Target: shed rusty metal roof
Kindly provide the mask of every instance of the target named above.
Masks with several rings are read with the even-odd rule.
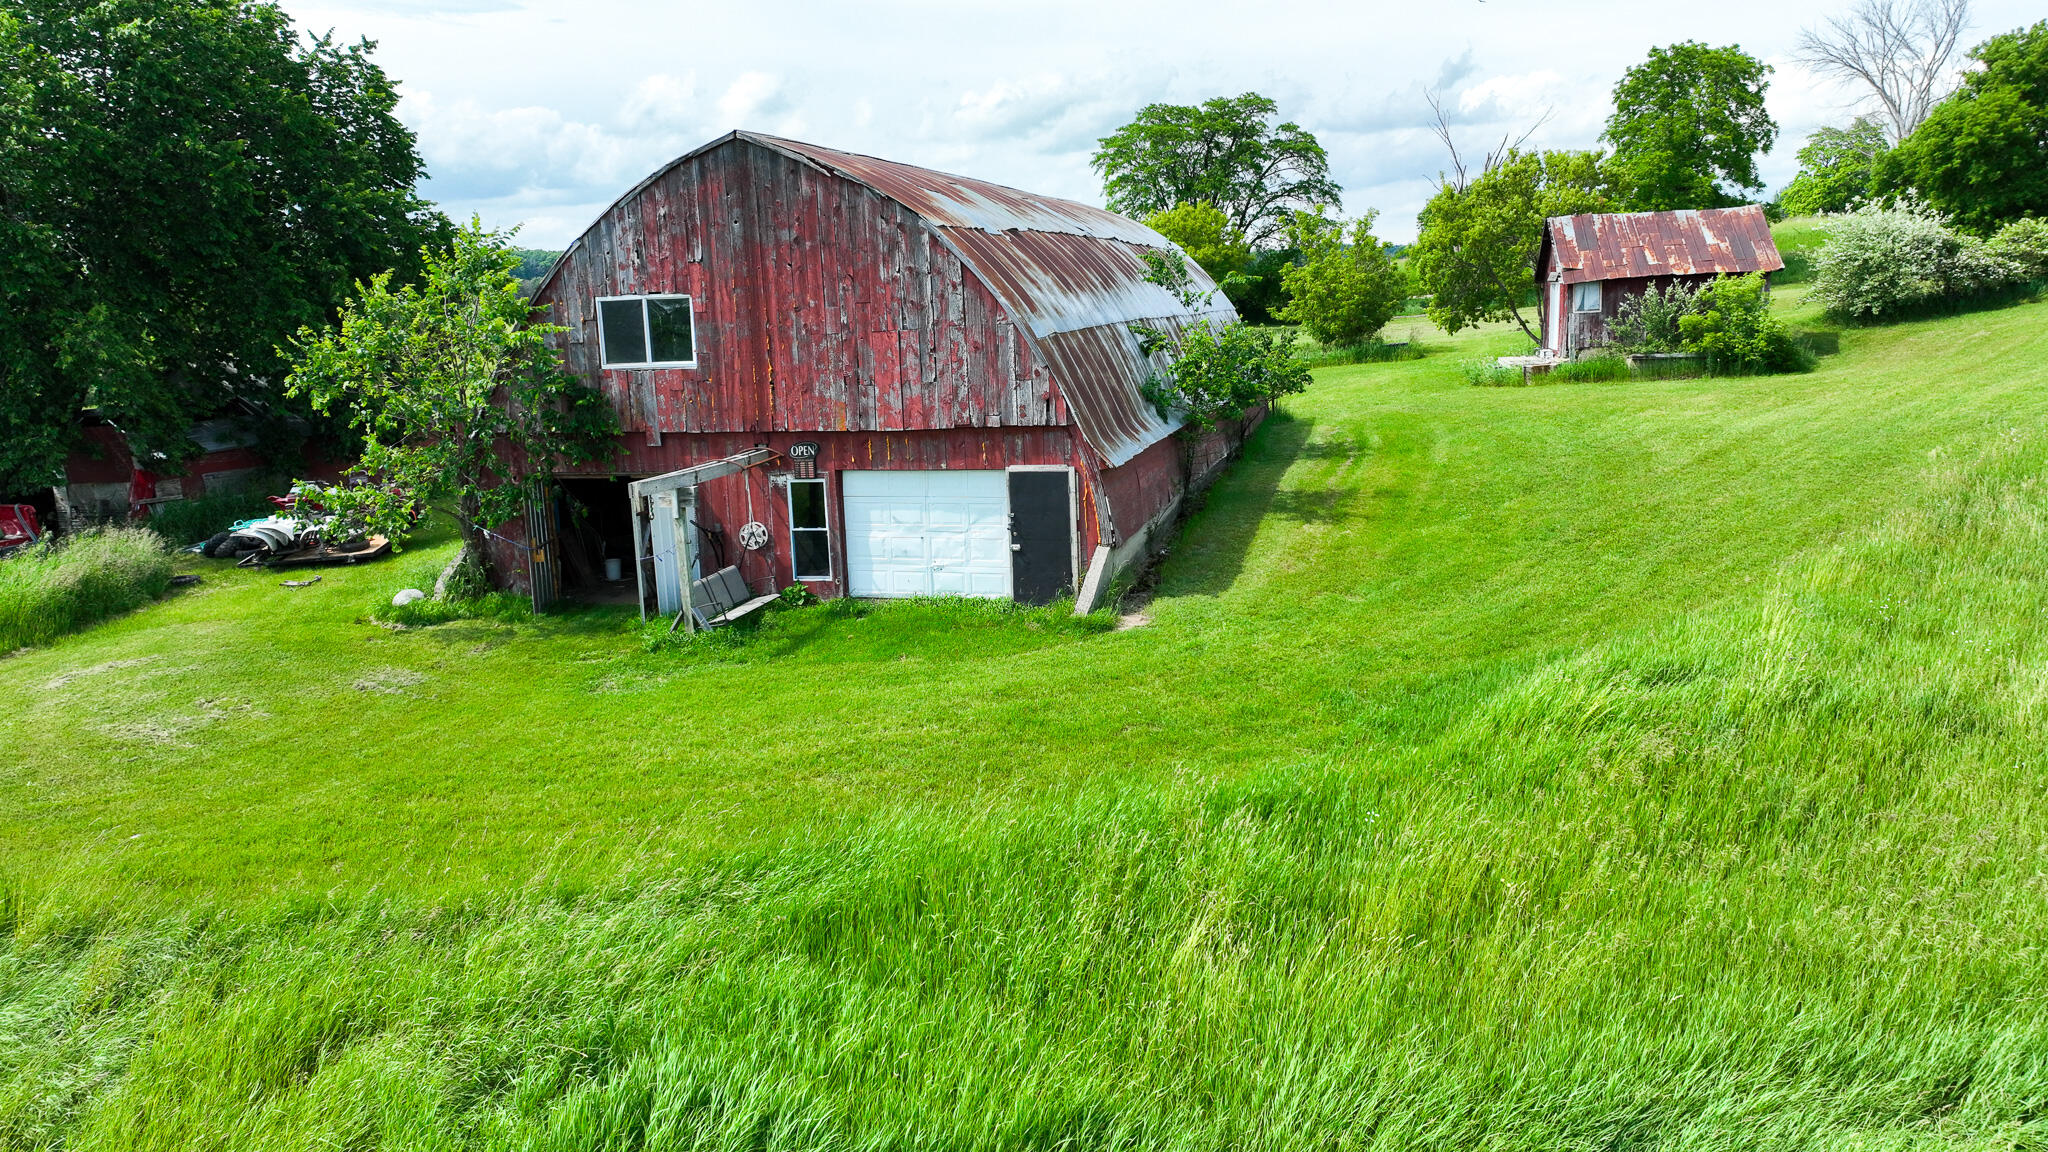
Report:
[[[1784,267],[1762,206],[1617,214],[1588,214],[1548,219],[1538,264],[1540,278],[1550,280],[1552,272],[1564,284],[1616,279],[1680,275],[1740,274],[1776,271]]]
[[[1059,387],[1082,434],[1107,467],[1119,466],[1183,426],[1181,420],[1163,418],[1140,390],[1157,366],[1142,350],[1130,325],[1141,324],[1176,333],[1198,320],[1233,321],[1237,313],[1206,273],[1188,259],[1195,289],[1214,293],[1208,306],[1191,309],[1167,289],[1147,281],[1143,250],[1181,251],[1163,235],[1129,218],[1078,202],[1043,196],[971,178],[742,130],[725,135],[664,166],[619,199],[623,204],[672,169],[715,148],[739,142],[770,149],[860,184],[916,213],[990,291],[1028,335]]]

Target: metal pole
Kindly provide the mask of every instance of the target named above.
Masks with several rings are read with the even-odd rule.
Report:
[[[641,620],[644,624],[647,618],[644,568],[643,561],[647,548],[643,521],[646,514],[646,496],[636,493],[632,498],[633,558]]]
[[[691,634],[697,630],[693,600],[693,576],[695,561],[690,529],[693,523],[697,489],[695,484],[679,489],[676,507],[678,520],[675,533],[680,564],[680,575],[682,613]]]

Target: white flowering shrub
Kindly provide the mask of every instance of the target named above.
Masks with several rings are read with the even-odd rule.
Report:
[[[1870,203],[1852,212],[1831,217],[1828,241],[1817,258],[1814,298],[1840,317],[1852,320],[1871,320],[1958,303],[2026,281],[2026,271],[1976,238],[1957,232],[1940,212],[1908,198],[1890,206]]]

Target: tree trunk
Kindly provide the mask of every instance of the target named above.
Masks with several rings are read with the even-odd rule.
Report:
[[[459,502],[458,521],[461,526],[464,548],[475,560],[486,577],[493,585],[497,584],[495,567],[492,563],[488,537],[478,519],[480,515],[480,501],[473,496],[463,496]]]

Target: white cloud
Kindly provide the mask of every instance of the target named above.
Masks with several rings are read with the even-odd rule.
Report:
[[[794,105],[779,76],[768,72],[748,71],[733,80],[716,102],[721,123],[731,128],[783,127],[795,119],[787,115]]]
[[[660,128],[695,127],[701,118],[696,99],[696,75],[694,70],[679,77],[668,73],[656,73],[641,80],[634,88],[623,109],[623,118],[626,124],[644,128]]]
[[[1267,0],[1256,21],[1221,0],[1187,0],[1167,22],[1148,6],[1048,0],[1036,6],[940,5],[931,0],[875,0],[870,4],[785,0],[773,5],[661,6],[638,0],[282,0],[302,27],[378,41],[376,58],[402,87],[401,116],[416,129],[433,177],[425,191],[458,217],[480,210],[496,226],[527,220],[529,244],[566,244],[595,211],[665,161],[734,127],[759,129],[1100,204],[1100,181],[1087,162],[1095,142],[1145,105],[1260,91],[1323,141],[1351,212],[1380,208],[1382,235],[1406,240],[1444,154],[1430,133],[1425,87],[1447,94],[1465,147],[1483,150],[1555,108],[1532,145],[1595,148],[1614,82],[1653,46],[1689,39],[1731,43],[1778,64],[1770,104],[1782,127],[1781,144],[1762,169],[1775,185],[1790,177],[1797,148],[1814,125],[1846,121],[1848,95],[1785,63],[1800,28],[1838,10],[1846,0],[1724,0],[1714,11],[1611,0],[1448,0],[1436,6],[1358,5],[1334,8],[1324,0]],[[2037,20],[2038,0],[1976,0],[1978,27],[1988,33]]]

